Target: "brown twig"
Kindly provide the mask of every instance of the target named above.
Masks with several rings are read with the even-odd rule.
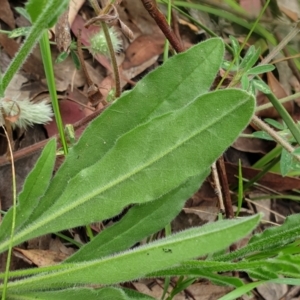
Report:
[[[160,12],[158,8],[155,0],[141,0],[144,6],[148,12],[155,21],[166,37],[169,41],[170,43],[177,53],[183,52],[185,50],[184,49],[176,36],[167,22],[164,15]]]
[[[51,139],[49,138],[42,141],[35,143],[35,144],[19,150],[13,153],[14,155],[13,154],[14,161],[16,161],[34,153],[41,151],[49,141]],[[105,110],[108,106],[106,106],[102,108],[87,116],[81,120],[73,124],[74,130],[77,131],[80,129],[84,129],[88,124]],[[0,159],[0,167],[6,165],[10,164],[11,162],[9,158],[5,156],[1,156]],[[57,134],[55,137],[58,138]]]
[[[217,160],[216,164],[222,190],[224,207],[225,209],[225,214],[227,219],[232,219],[234,218],[234,214],[232,204],[229,187],[223,156],[222,156]],[[230,251],[232,252],[236,250],[238,245],[234,244],[233,243],[230,247]],[[238,277],[238,272],[236,271],[232,271],[233,276]]]
[[[231,219],[234,218],[234,214],[232,205],[229,187],[227,178],[225,166],[223,157],[221,157],[217,160],[216,164],[220,181],[220,183],[222,190],[224,205],[226,217],[227,219]]]

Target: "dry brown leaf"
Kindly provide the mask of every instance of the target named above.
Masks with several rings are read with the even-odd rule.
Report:
[[[0,13],[0,19],[4,22],[12,29],[16,28],[15,27],[15,23],[14,16],[9,4],[9,1],[5,0],[0,0],[0,8],[1,6]]]
[[[28,73],[29,74],[34,75],[38,78],[40,78],[44,77],[44,71],[42,63],[35,55],[31,54],[22,66],[22,69]],[[15,40],[9,38],[4,34],[0,34],[0,44],[3,48],[4,51],[8,54],[10,58],[14,57],[18,50],[20,46]]]
[[[163,50],[165,40],[160,36],[142,35],[135,39],[131,45],[127,48],[124,61],[122,65],[123,69],[127,69],[138,66],[143,63],[149,60],[154,56],[161,54]]]
[[[298,20],[298,13],[294,11],[293,11],[288,8],[284,6],[279,5],[280,9],[288,18],[294,22],[297,22]]]
[[[129,23],[136,25],[140,30],[143,34],[152,35],[152,34],[156,34],[160,32],[160,30],[154,20],[149,14],[144,7],[141,1],[123,0],[121,4],[122,7],[124,7],[128,14],[128,18],[129,18],[131,22]],[[137,32],[136,31],[133,26],[132,26],[126,22],[126,23],[131,29],[135,33]],[[120,16],[123,22],[125,22],[125,18],[123,18],[123,16],[120,12]]]
[[[61,262],[66,259],[69,255],[67,255],[63,253],[58,252],[49,250],[44,250],[36,249],[26,250],[18,248],[14,248],[13,253],[17,256],[32,264],[33,264],[39,267],[49,266],[57,264]]]
[[[68,18],[70,26],[71,27],[79,11],[85,2],[85,0],[73,0],[69,2],[69,16]]]
[[[232,145],[233,148],[240,151],[244,152],[265,154],[269,152],[274,147],[274,143],[272,142],[257,138],[254,138],[238,137]],[[249,126],[242,132],[245,134],[251,134],[253,133],[253,129]]]
[[[151,58],[143,63],[135,67],[130,67],[129,69],[123,70],[121,66],[120,71],[120,72],[124,78],[128,79],[130,79],[134,78],[138,75],[145,71],[148,68],[154,65],[157,60],[159,56],[160,55],[156,55]],[[122,83],[122,87],[128,82],[124,80],[121,78],[122,80],[121,85]]]
[[[56,45],[59,51],[62,52],[68,52],[69,54],[70,48],[69,50],[72,41],[71,36],[69,23],[68,19],[69,11],[69,6],[68,8],[59,18],[55,26],[55,35]]]
[[[266,300],[282,299],[282,297],[285,298],[284,296],[287,292],[288,290],[288,286],[285,284],[266,283],[261,285],[260,285],[256,288],[260,295],[263,296],[263,299]]]
[[[50,241],[49,250],[62,253],[68,256],[72,255],[75,251],[74,248],[68,247],[65,246],[60,239],[56,237],[55,239],[51,239]]]

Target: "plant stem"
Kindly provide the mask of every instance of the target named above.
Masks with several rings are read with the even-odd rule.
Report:
[[[120,97],[121,93],[121,87],[120,76],[118,67],[114,50],[113,46],[109,32],[107,24],[105,22],[101,22],[101,25],[106,39],[107,45],[110,55],[112,65],[115,79],[115,89],[116,87],[115,96],[116,98]]]
[[[300,92],[298,92],[296,93],[291,95],[280,99],[278,99],[278,102],[282,104],[296,99],[300,97]],[[257,107],[256,107],[255,111],[257,112],[260,111],[273,107],[272,103],[267,103],[262,105],[261,105]]]
[[[53,109],[58,130],[62,145],[65,156],[68,152],[68,149],[64,131],[63,124],[60,112],[57,96],[54,75],[53,67],[51,57],[51,53],[49,41],[47,32],[45,31],[42,36],[40,43],[41,53],[45,72],[48,86],[50,95],[51,97]]]
[[[107,45],[109,52],[114,75],[115,79],[115,96],[116,98],[120,97],[121,93],[121,84],[119,71],[113,46],[109,32],[107,24],[105,22],[101,22],[101,26],[106,39]],[[97,15],[105,14],[109,12],[110,5],[115,1],[113,0],[105,7],[103,11],[102,12],[99,6],[98,2],[95,0],[90,0],[90,2]]]
[[[286,110],[282,104],[281,104],[273,93],[269,93],[271,94],[266,94],[269,100],[280,115],[288,127],[298,144],[300,145],[300,132],[289,113]]]
[[[8,147],[11,160],[12,181],[13,199],[13,208],[12,222],[11,227],[10,242],[7,255],[6,267],[5,270],[3,286],[2,299],[5,300],[6,298],[6,293],[9,276],[9,272],[11,261],[12,250],[14,233],[15,229],[16,217],[17,198],[16,185],[16,177],[14,161],[13,152],[9,137],[6,130],[4,126],[2,126],[8,142]]]
[[[278,135],[276,131],[275,131],[268,125],[256,116],[253,116],[251,121],[257,126],[261,129],[267,133],[278,143],[287,151],[292,154],[294,154],[293,153],[295,149],[286,141],[279,135]],[[292,155],[299,161],[300,161],[300,157],[297,155]]]

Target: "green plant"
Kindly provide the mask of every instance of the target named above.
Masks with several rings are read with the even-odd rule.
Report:
[[[259,251],[261,259],[275,254],[271,251],[276,247],[284,250],[299,237],[298,216],[294,216],[283,227],[253,238],[249,245],[231,254],[225,254],[225,249],[231,244],[251,232],[259,222],[260,215],[232,220],[225,220],[181,232],[143,246],[131,249],[137,242],[163,228],[179,213],[185,202],[199,187],[208,174],[210,166],[234,140],[250,120],[254,110],[254,97],[244,91],[236,89],[208,92],[223,59],[224,45],[221,39],[210,39],[169,60],[162,66],[142,79],[131,92],[125,93],[88,126],[78,142],[71,148],[62,166],[52,179],[53,166],[55,161],[56,142],[52,139],[44,149],[35,167],[27,178],[17,203],[5,215],[0,227],[0,252],[6,251],[12,247],[34,237],[110,218],[118,214],[129,205],[133,205],[125,216],[117,223],[103,231],[64,262],[56,266],[8,272],[0,276],[12,280],[0,286],[4,298],[11,299],[119,299],[148,299],[152,298],[115,285],[121,282],[133,280],[142,277],[152,277],[161,272],[162,276],[179,275],[183,273],[191,278],[181,280],[169,299],[197,277],[209,278],[214,281],[239,286],[244,284],[239,280],[215,274],[228,269],[243,269],[252,274],[258,273],[250,257]],[[276,257],[275,265],[277,269],[272,274],[279,273],[284,263]],[[208,261],[188,261],[207,254],[211,254]],[[289,264],[297,264],[297,257],[292,257]],[[283,273],[287,276],[295,274],[295,270]],[[32,30],[26,39],[31,39]],[[5,88],[5,83],[1,80],[1,86]],[[235,259],[243,260],[234,264]]]
[[[192,229],[131,251],[123,252],[142,238],[162,228],[178,213],[184,202],[197,189],[208,173],[210,164],[229,146],[249,120],[254,110],[253,97],[240,90],[230,90],[207,93],[222,60],[224,48],[221,39],[214,39],[206,42],[170,60],[161,68],[150,74],[137,85],[134,90],[126,94],[108,108],[101,116],[91,123],[79,141],[70,151],[65,162],[49,185],[55,156],[55,140],[49,142],[35,168],[27,179],[16,208],[15,231],[11,244],[8,232],[13,218],[13,208],[6,214],[0,227],[1,251],[7,250],[10,246],[43,234],[106,219],[118,214],[127,204],[140,203],[130,214],[109,230],[95,238],[85,247],[96,247],[100,252],[86,250],[78,252],[75,257],[58,266],[33,271],[39,275],[18,281],[8,283],[7,294],[22,293],[39,290],[41,286],[53,289],[94,282],[111,284],[140,277],[163,267],[169,267],[181,261],[225,248],[230,244],[247,233],[257,224],[258,216],[246,219],[231,221],[224,221],[208,225],[202,229]],[[104,237],[107,245],[102,250],[95,246]],[[116,270],[124,265],[129,267],[128,272],[122,273]],[[210,142],[209,149],[200,146],[203,140]],[[58,279],[67,271],[70,281]],[[32,270],[19,271],[25,276],[31,274]],[[230,229],[230,238],[220,239]],[[203,242],[210,244],[212,248],[198,246]],[[169,200],[169,210],[162,209]],[[119,238],[113,241],[111,231]],[[90,259],[85,256],[93,254],[97,255]],[[82,280],[77,277],[79,268]],[[54,279],[41,278],[49,275]],[[164,216],[153,222],[159,215]],[[216,238],[219,243],[212,243]],[[109,247],[107,243],[114,244]],[[145,263],[150,259],[151,263]],[[167,254],[169,259],[165,260]]]
[[[234,77],[230,85],[234,86],[241,83],[242,88],[250,92],[254,95],[256,95],[256,91],[261,91],[265,93],[270,93],[270,89],[264,82],[253,77],[253,75],[259,75],[273,70],[276,68],[272,65],[263,65],[253,66],[256,64],[260,54],[260,49],[255,49],[255,46],[250,46],[243,58],[239,57],[242,50],[237,39],[230,35],[231,46],[233,53],[234,58],[234,62],[224,61],[222,67],[230,72],[235,72]]]

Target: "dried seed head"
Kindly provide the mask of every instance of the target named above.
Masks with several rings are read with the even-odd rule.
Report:
[[[53,115],[51,107],[45,100],[39,103],[33,103],[27,99],[23,100],[16,99],[2,98],[0,101],[0,125],[5,125],[5,120],[9,121],[14,129],[16,127],[25,128],[34,124],[45,124],[51,121]]]

